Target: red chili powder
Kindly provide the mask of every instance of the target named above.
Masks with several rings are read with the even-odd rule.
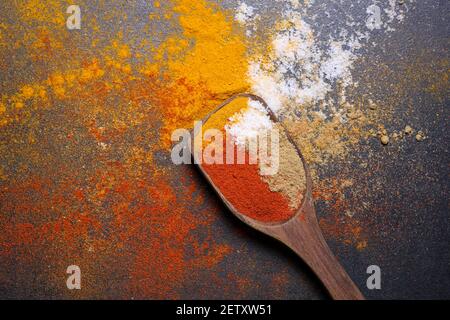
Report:
[[[202,164],[202,167],[229,202],[241,213],[256,220],[264,222],[282,222],[291,218],[295,212],[289,205],[289,200],[280,193],[271,191],[268,184],[262,180],[259,171],[258,164]],[[248,160],[248,151],[246,157]]]

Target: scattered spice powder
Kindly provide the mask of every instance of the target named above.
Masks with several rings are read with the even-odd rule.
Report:
[[[66,16],[62,3],[48,0],[5,1],[2,16],[10,14],[16,19],[4,19],[0,24],[0,68],[3,78],[0,102],[1,155],[0,172],[0,284],[3,297],[75,298],[179,298],[190,281],[201,282],[200,270],[207,269],[214,275],[218,274],[216,267],[235,247],[220,242],[212,226],[220,209],[214,207],[188,169],[180,175],[186,180],[179,189],[171,181],[179,182],[180,174],[154,160],[155,152],[168,149],[168,139],[172,129],[192,125],[192,121],[201,118],[231,94],[255,88],[267,89],[267,95],[287,93],[280,101],[292,100],[292,96],[319,83],[320,95],[306,96],[310,98],[322,97],[329,88],[315,76],[325,64],[328,78],[337,79],[333,68],[336,55],[346,62],[356,61],[354,51],[348,53],[336,46],[321,54],[321,61],[314,61],[322,44],[307,23],[287,24],[267,33],[272,25],[249,24],[278,42],[251,43],[258,48],[263,48],[257,57],[249,57],[245,34],[232,20],[233,13],[205,0],[172,0],[156,5],[149,18],[175,24],[181,33],[166,29],[162,40],[153,28],[137,29],[129,12],[143,8],[128,1],[129,10],[105,10],[104,21],[127,21],[125,38],[120,30],[105,36],[103,18],[88,17],[83,23],[94,31],[88,40],[64,29]],[[311,167],[324,176],[334,176],[327,164],[359,151],[361,131],[381,123],[405,125],[392,116],[414,93],[426,94],[443,105],[448,95],[449,62],[431,48],[424,51],[411,51],[408,59],[395,62],[397,69],[373,56],[360,57],[358,64],[365,72],[355,79],[359,90],[367,90],[369,115],[363,107],[363,116],[356,118],[352,112],[343,117],[348,104],[339,101],[291,104],[295,117],[284,121]],[[368,243],[382,242],[379,235],[398,235],[408,222],[404,218],[399,226],[386,223],[391,203],[379,203],[379,177],[372,175],[369,184],[355,184],[354,194],[377,194],[376,199],[368,203],[364,214],[358,213],[352,218],[341,215],[357,205],[342,193],[343,187],[326,180],[315,184],[315,198],[329,206],[320,222],[326,236],[362,250]],[[82,292],[68,292],[60,278],[69,262],[82,266],[85,284]],[[291,87],[292,78],[278,72],[279,59],[298,64],[302,82],[296,90],[278,91],[273,89]],[[233,295],[244,295],[241,284],[249,282],[247,277],[231,274],[222,284],[229,286]],[[345,70],[339,67],[348,90],[347,100],[353,105],[360,95]],[[245,266],[247,270],[260,270],[260,263]],[[157,46],[147,46],[149,39],[156,39]],[[286,44],[287,50],[271,51]],[[382,101],[374,98],[378,92],[383,94]],[[260,15],[264,24],[263,14],[255,9],[254,16]],[[375,163],[370,171],[377,171],[379,163]],[[249,82],[249,61],[253,72]],[[409,116],[415,108],[406,106]],[[360,172],[352,170],[345,178]]]
[[[383,145],[387,145],[389,142],[389,136],[387,135],[382,135],[380,138],[380,140]]]
[[[217,216],[210,204],[203,209],[205,190],[200,190],[190,171],[181,174],[154,161],[153,155],[168,138],[164,134],[175,128],[182,127],[210,111],[223,96],[246,89],[246,62],[243,38],[233,27],[232,19],[216,5],[203,1],[174,0],[166,4],[170,11],[176,13],[170,20],[180,26],[181,32],[169,32],[159,47],[152,46],[141,66],[138,61],[136,37],[122,37],[119,32],[106,36],[99,30],[91,35],[98,46],[80,45],[77,36],[66,32],[64,6],[53,1],[28,0],[17,3],[6,4],[17,16],[19,23],[8,25],[7,39],[0,25],[0,57],[7,57],[17,53],[17,59],[0,60],[1,75],[6,75],[17,69],[14,79],[6,82],[0,100],[1,153],[0,176],[0,247],[0,286],[5,289],[1,296],[22,295],[15,289],[22,287],[27,297],[102,298],[106,296],[118,298],[179,298],[188,281],[200,281],[199,269],[212,270],[231,252],[231,247],[219,240],[211,227]],[[74,263],[82,268],[85,289],[78,292],[68,292],[60,283],[68,264]],[[108,15],[111,21],[123,21],[129,13],[113,9]],[[31,66],[36,73],[31,76],[21,63]],[[36,283],[45,285],[46,290],[34,290]],[[153,31],[149,30],[142,38],[153,38]],[[129,3],[131,12],[137,8],[137,4]],[[97,23],[87,18],[85,26]],[[161,52],[167,53],[168,60],[157,54]],[[50,26],[35,28],[38,23]],[[185,181],[180,185],[180,174]]]
[[[243,92],[248,90],[247,70],[248,66],[246,54],[245,36],[231,15],[230,16],[217,5],[204,0],[171,0],[168,8],[169,13],[175,13],[179,16],[178,21],[183,31],[181,35],[171,35],[158,49],[155,57],[156,69],[166,78],[168,82],[157,95],[156,104],[163,116],[162,143],[164,147],[169,148],[171,143],[170,138],[173,130],[192,126],[193,121],[201,119],[224,99],[235,93]]]

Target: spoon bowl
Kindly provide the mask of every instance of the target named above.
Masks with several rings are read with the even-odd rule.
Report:
[[[262,222],[247,216],[238,211],[229,200],[225,197],[201,164],[198,164],[200,171],[230,211],[243,222],[257,230],[282,242],[294,251],[309,266],[322,282],[333,299],[342,300],[363,300],[364,298],[360,291],[340,264],[329,248],[323,236],[317,220],[312,193],[312,180],[311,175],[302,153],[292,139],[283,123],[278,121],[278,119],[268,106],[264,99],[256,95],[249,93],[241,93],[233,96],[225,101],[203,119],[203,123],[206,123],[210,117],[233,101],[238,98],[247,98],[259,102],[265,109],[274,123],[279,123],[285,132],[289,142],[291,143],[302,162],[305,174],[306,182],[306,188],[301,202],[298,208],[291,218],[282,222]],[[196,137],[192,136],[192,142]]]

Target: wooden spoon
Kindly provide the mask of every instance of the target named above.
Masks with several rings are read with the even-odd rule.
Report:
[[[297,146],[293,141],[282,122],[280,122],[286,133],[288,139],[295,148],[303,164],[306,178],[306,190],[301,204],[294,216],[287,221],[280,223],[267,223],[258,221],[240,213],[227,199],[221,192],[207,173],[202,167],[202,165],[198,165],[199,169],[231,212],[241,220],[250,226],[280,241],[289,247],[306,262],[323,283],[333,299],[342,300],[364,300],[364,297],[333,254],[327,244],[323,236],[316,217],[312,194],[312,181],[310,173],[305,161],[300,151]],[[279,122],[276,116],[270,109],[267,104],[261,97],[248,93],[242,93],[233,96],[225,101],[202,120],[205,124],[211,116],[225,106],[237,98],[242,97],[251,99],[260,102],[266,109],[272,121]]]

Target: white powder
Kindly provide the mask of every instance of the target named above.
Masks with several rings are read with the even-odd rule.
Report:
[[[258,81],[253,81],[253,91],[261,96],[265,100],[272,111],[276,113],[280,110],[283,103],[284,98],[280,90],[278,83],[283,80],[279,74],[273,74],[266,72],[261,69],[261,65],[257,62],[252,62],[249,67],[249,74],[251,79],[258,79]]]
[[[254,16],[254,8],[242,2],[238,7],[236,12],[235,17],[236,21],[244,25]]]
[[[276,0],[284,5],[275,31],[269,30],[272,34],[271,41],[272,50],[263,57],[255,55],[249,63],[248,73],[254,93],[260,96],[267,102],[270,109],[279,116],[288,113],[298,114],[299,109],[304,114],[318,114],[324,119],[336,118],[342,122],[346,122],[344,107],[349,104],[346,97],[346,88],[350,86],[357,87],[352,78],[352,69],[363,43],[370,44],[370,31],[384,27],[384,33],[394,30],[391,25],[402,21],[408,8],[405,4],[399,7],[394,0],[387,0],[383,3],[377,2],[366,8],[363,2],[355,0],[366,12],[349,12],[341,18],[345,19],[344,25],[332,35],[325,37],[320,33],[320,25],[313,24],[318,14],[308,15],[309,7],[316,7],[314,13],[320,5],[323,19],[332,18],[334,13],[327,11],[327,4],[313,1],[305,2],[300,6],[298,0]],[[272,124],[267,114],[260,108],[254,106],[232,117],[232,123],[226,130],[234,136],[238,144],[245,143],[246,138],[256,136],[259,130],[270,128]],[[256,9],[241,2],[234,17],[249,30],[250,26],[255,29],[258,13]],[[302,17],[307,17],[314,28]],[[332,92],[337,92],[337,97],[332,96]],[[335,90],[338,82],[340,90]]]
[[[368,16],[366,20],[366,27],[370,30],[372,31],[376,29],[380,29],[382,28],[382,24],[381,9],[378,5],[374,4],[371,5],[366,8],[366,12]]]
[[[255,139],[260,132],[268,130],[272,128],[273,124],[268,114],[264,108],[258,101],[250,100],[248,104],[248,108],[240,112],[233,115],[229,120],[230,124],[226,125],[225,128],[226,132],[232,136],[236,144],[242,146],[246,144],[247,139]]]
[[[301,5],[300,6],[300,1],[298,0],[275,0],[276,2],[280,2],[289,4],[291,8],[296,9],[300,7]],[[315,0],[310,0],[310,2],[312,2]]]
[[[327,54],[329,58],[323,61],[320,68],[321,77],[330,81],[334,81],[338,79],[342,79],[344,84],[347,85],[350,83],[351,77],[350,69],[355,58],[355,56],[350,50],[352,49],[344,50],[341,42],[334,41],[330,45],[330,47]]]
[[[401,23],[405,17],[405,12],[409,10],[406,1],[401,5],[399,4],[397,0],[385,0],[387,7],[381,8],[382,4],[376,1],[372,4],[367,7],[366,12],[368,15],[366,22],[366,26],[369,30],[380,29],[383,27],[388,31],[396,31],[391,25],[396,21]],[[409,2],[413,4],[414,0],[411,0]]]
[[[388,20],[387,23],[391,23],[397,18],[396,5],[397,0],[389,0],[389,7],[385,8],[384,11],[387,15],[388,16]]]
[[[247,37],[251,37],[253,33],[257,31],[257,22],[260,17],[258,14],[255,14],[255,8],[243,2],[237,7],[235,15],[235,20],[239,22],[243,27],[245,27]]]
[[[252,88],[255,93],[263,97],[268,103],[273,112],[280,114],[287,109],[289,104],[298,104],[312,103],[322,100],[326,97],[327,93],[331,91],[333,83],[339,80],[346,84],[351,82],[350,68],[355,57],[353,51],[357,47],[356,43],[347,44],[341,41],[332,41],[327,50],[320,48],[315,40],[314,34],[310,25],[303,21],[300,14],[296,12],[288,11],[285,15],[287,27],[280,30],[274,35],[272,42],[273,52],[268,62],[261,62],[257,59],[250,64],[249,75],[252,81]],[[345,44],[348,49],[343,49]]]

